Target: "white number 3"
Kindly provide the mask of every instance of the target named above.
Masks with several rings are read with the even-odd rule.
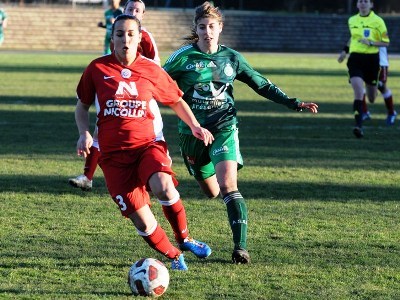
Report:
[[[122,196],[120,195],[118,195],[115,197],[118,202],[118,204],[120,207],[120,209],[121,211],[125,211],[127,208],[126,203],[125,205],[124,200]]]

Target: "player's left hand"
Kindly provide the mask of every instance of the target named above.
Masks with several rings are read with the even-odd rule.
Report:
[[[309,103],[305,102],[302,102],[299,106],[299,108],[303,109],[307,109],[311,111],[313,113],[318,113],[318,105],[314,103],[310,102]]]

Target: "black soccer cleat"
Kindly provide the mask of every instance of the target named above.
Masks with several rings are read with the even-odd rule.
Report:
[[[354,135],[358,138],[362,138],[364,135],[362,128],[358,127],[354,127],[353,132]]]
[[[250,263],[250,256],[247,250],[240,248],[239,249],[235,249],[232,254],[232,262],[236,264],[246,264]]]

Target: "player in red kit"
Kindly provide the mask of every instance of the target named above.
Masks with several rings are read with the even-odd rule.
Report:
[[[93,179],[97,166],[100,153],[97,135],[97,129],[95,129],[93,136],[94,141],[89,154],[85,160],[85,166],[84,164],[83,174],[69,179],[69,184],[85,191],[91,191],[93,184]],[[141,27],[142,36],[139,47],[139,50],[142,55],[155,61],[160,66],[160,59],[158,49],[154,39],[150,32],[143,27]],[[124,13],[126,14],[135,16],[141,23],[145,13],[145,5],[143,1],[139,0],[128,0],[124,7]],[[113,51],[113,44],[111,41],[110,46]]]
[[[154,39],[152,35],[143,25],[141,29],[142,37],[140,44],[140,51],[142,55],[153,60],[160,65],[160,59],[157,47]],[[145,12],[145,3],[141,0],[128,0],[124,7],[124,13],[130,15],[134,16],[142,22]]]
[[[154,249],[172,261],[172,269],[187,270],[182,251],[190,251],[200,258],[210,256],[211,250],[205,243],[197,241],[189,237],[185,209],[176,188],[177,182],[175,178],[162,129],[163,125],[157,101],[170,107],[191,129],[194,136],[203,141],[205,145],[211,144],[214,138],[210,132],[200,126],[187,104],[181,97],[183,93],[165,71],[153,61],[142,56],[137,50],[141,37],[140,22],[136,17],[124,14],[116,18],[112,31],[113,53],[93,60],[84,71],[77,88],[78,99],[75,112],[75,117],[80,136],[77,145],[77,154],[84,157],[88,155],[93,142],[89,129],[89,107],[95,104],[97,115],[98,139],[101,152],[99,164],[104,174],[109,193],[123,215],[131,219],[139,235]],[[157,222],[150,208],[150,197],[148,191],[151,191],[161,204],[163,211],[173,230],[178,247],[172,245],[165,232]]]

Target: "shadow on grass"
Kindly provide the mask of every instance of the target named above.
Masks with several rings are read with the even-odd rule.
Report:
[[[346,76],[347,72],[346,68],[340,69],[326,69],[328,68],[321,69],[299,68],[259,68],[255,67],[255,70],[262,74],[273,75],[287,75],[310,76],[339,76],[341,77]],[[61,65],[50,65],[46,66],[40,65],[7,66],[0,66],[0,72],[11,73],[25,73],[29,72],[40,73],[59,73],[68,74],[75,73],[80,74],[85,70],[86,65],[81,66]],[[391,77],[396,77],[400,76],[400,72],[391,69],[390,74]],[[91,61],[89,59],[88,63]]]
[[[91,197],[95,195],[101,197],[109,197],[105,182],[103,177],[95,178],[92,191],[90,192],[83,191],[79,188],[72,187],[68,182],[68,177],[49,176],[45,175],[46,171],[44,169],[44,174],[39,176],[25,175],[20,175],[16,176],[12,175],[0,175],[0,180],[1,184],[0,188],[0,192],[27,193],[41,193],[58,195],[63,194],[73,194],[79,196],[89,196]]]
[[[347,76],[347,69],[345,68],[339,70],[333,69],[318,69],[302,68],[304,69],[298,68],[278,68],[280,69],[272,68],[255,68],[259,73],[264,74],[268,77],[270,75],[287,75],[310,76],[336,76],[343,77]],[[390,70],[390,77],[396,77],[400,76],[400,72]]]
[[[66,105],[75,107],[76,103],[76,96],[70,97],[61,97],[31,96],[30,95],[22,96],[1,95],[1,100],[2,104],[25,105],[39,105],[43,106],[48,105]],[[42,113],[43,114],[47,112],[42,111],[35,111],[38,113]]]
[[[366,137],[362,140],[355,139],[351,132],[352,118],[350,104],[346,106],[333,100],[320,106],[320,115],[297,113],[277,104],[254,100],[238,102],[238,110],[246,114],[239,116],[241,150],[245,160],[245,166],[270,166],[279,167],[292,166],[309,168],[311,173],[313,168],[342,168],[346,170],[358,170],[369,169],[395,171],[398,167],[398,129],[394,127],[383,127],[379,125],[384,120],[372,120],[366,123]],[[29,112],[16,110],[8,111],[3,114],[0,126],[2,132],[0,136],[0,155],[27,155],[26,159],[30,160],[33,155],[49,155],[60,156],[74,154],[78,136],[73,112],[57,111],[40,111],[35,109]],[[356,186],[302,183],[294,185],[280,182],[246,182],[239,179],[239,183],[252,188],[244,193],[246,198],[263,199],[290,199],[294,189],[299,198],[308,200],[319,199],[342,201],[348,201],[354,199],[367,199],[375,201],[396,201],[399,194],[399,187],[378,188],[361,184]],[[0,178],[1,184],[0,189],[10,192],[55,193],[82,193],[68,186],[67,179],[44,175],[48,172],[44,168],[41,176],[4,175]],[[177,132],[177,117],[168,109],[163,109],[164,131],[173,159],[181,163],[179,152]],[[30,97],[24,105],[71,105],[71,98],[49,98]],[[195,181],[179,181],[187,193],[184,197],[205,199],[199,194]],[[101,195],[109,197],[103,182],[97,181]],[[17,97],[6,97],[5,101],[17,102],[25,98]],[[95,119],[93,109],[91,110],[92,127]],[[341,199],[345,194],[348,199]],[[186,185],[194,188],[186,189]]]
[[[47,65],[49,66],[42,65],[38,65],[8,66],[1,66],[0,64],[0,72],[11,73],[30,73],[28,72],[37,73],[60,73],[64,74],[73,73],[81,74],[84,70],[86,66],[81,66],[59,65]]]
[[[354,185],[323,183],[298,182],[294,183],[271,181],[262,181],[240,180],[239,185],[243,194],[246,199],[265,200],[276,200],[289,201],[293,200],[304,201],[337,201],[342,202],[363,200],[374,201],[400,201],[400,186],[384,187],[380,187],[362,184]],[[1,183],[0,192],[25,193],[33,194],[37,193],[54,194],[70,194],[86,196],[93,196],[94,194],[100,197],[109,198],[109,196],[103,178],[96,179],[96,185],[91,192],[85,192],[73,187],[69,186],[66,178],[61,179],[53,176],[24,176],[2,175],[0,178]],[[201,193],[194,180],[190,179],[179,179],[179,184],[178,189],[184,199],[201,199],[208,200]],[[296,195],[295,199],[292,194]]]

